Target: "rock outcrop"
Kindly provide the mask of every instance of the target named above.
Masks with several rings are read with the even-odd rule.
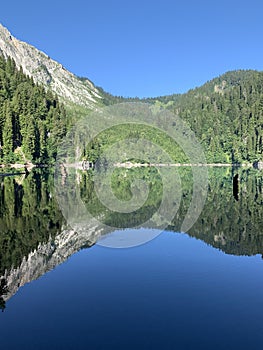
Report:
[[[47,88],[49,88],[61,98],[66,103],[73,103],[85,106],[93,111],[97,107],[102,97],[102,95],[98,89],[94,86],[92,82],[87,79],[81,79],[76,76],[63,67],[61,64],[53,60],[47,55],[34,47],[13,37],[9,31],[0,24],[0,53],[5,57],[9,57],[13,58],[18,68],[22,67],[24,73],[33,78],[35,83],[42,84]]]

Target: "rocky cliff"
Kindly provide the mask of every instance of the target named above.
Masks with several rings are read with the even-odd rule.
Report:
[[[98,105],[102,97],[101,93],[96,88],[90,80],[86,79],[80,79],[76,76],[67,70],[59,63],[53,60],[47,55],[34,47],[13,37],[9,31],[0,24],[0,53],[5,57],[9,57],[13,58],[18,68],[21,66],[25,74],[33,78],[36,83],[42,84],[57,94],[64,102],[69,103],[69,102],[85,106],[90,109],[95,109]]]

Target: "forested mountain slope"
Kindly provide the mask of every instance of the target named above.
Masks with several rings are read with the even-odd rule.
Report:
[[[207,159],[211,162],[229,162],[236,163],[246,161],[251,162],[262,159],[263,129],[263,72],[248,70],[230,71],[229,72],[208,82],[201,87],[191,90],[187,94],[166,96],[155,99],[155,103],[161,103],[162,106],[171,110],[178,115],[188,123],[205,148]]]
[[[45,163],[54,160],[56,155],[57,145],[59,141],[66,131],[67,121],[65,109],[60,103],[57,97],[50,91],[45,91],[44,87],[35,84],[32,78],[30,78],[23,73],[22,69],[18,70],[13,59],[10,58],[6,59],[0,56],[0,163],[4,163],[23,162],[30,161],[34,163]]]

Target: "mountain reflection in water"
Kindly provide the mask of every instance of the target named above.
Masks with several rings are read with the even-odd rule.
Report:
[[[102,235],[110,232],[106,232],[100,227],[94,226],[92,222],[85,227],[79,227],[77,232],[68,227],[62,215],[54,193],[53,174],[44,171],[34,170],[26,177],[19,176],[11,177],[0,177],[0,285],[0,308],[5,309],[5,302],[13,296],[21,286],[39,277],[65,261],[73,254],[81,249],[93,246]],[[209,182],[207,199],[203,211],[195,224],[187,234],[202,240],[212,246],[232,255],[254,255],[263,253],[263,223],[262,172],[253,170],[209,168]],[[158,174],[150,173],[148,169],[137,170],[133,172],[145,171],[144,177],[148,180],[150,188],[148,199],[144,206],[133,214],[126,214],[111,212],[103,207],[96,196],[93,179],[88,173],[80,173],[77,188],[83,201],[89,210],[96,217],[103,217],[105,223],[121,229],[138,226],[151,216],[160,202],[162,189],[158,179]],[[170,231],[179,232],[181,225],[190,203],[192,194],[192,186],[191,169],[180,169],[182,181],[182,197],[179,209],[176,213],[174,219],[166,229]],[[123,200],[131,195],[129,184],[116,187],[116,195]],[[119,177],[125,169],[119,169]]]

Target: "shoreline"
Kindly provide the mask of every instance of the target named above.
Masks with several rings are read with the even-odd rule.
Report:
[[[122,162],[118,162],[113,164],[114,167],[119,168],[128,168],[126,169],[137,167],[241,167],[254,168],[253,163],[243,163],[239,164],[235,163],[181,163],[138,163],[126,162],[120,163]],[[24,164],[16,163],[14,164],[0,164],[0,169],[10,168],[13,169],[26,169],[29,171],[34,168],[54,167],[54,165],[47,166],[46,164],[36,164],[28,163]],[[73,168],[81,170],[88,170],[83,167],[82,161],[78,163],[62,163],[60,166],[67,168]]]
[[[115,163],[114,166],[119,168],[123,168],[144,167],[244,167],[253,168],[253,164],[251,163],[234,164],[230,163],[139,163],[125,162],[123,163]]]

